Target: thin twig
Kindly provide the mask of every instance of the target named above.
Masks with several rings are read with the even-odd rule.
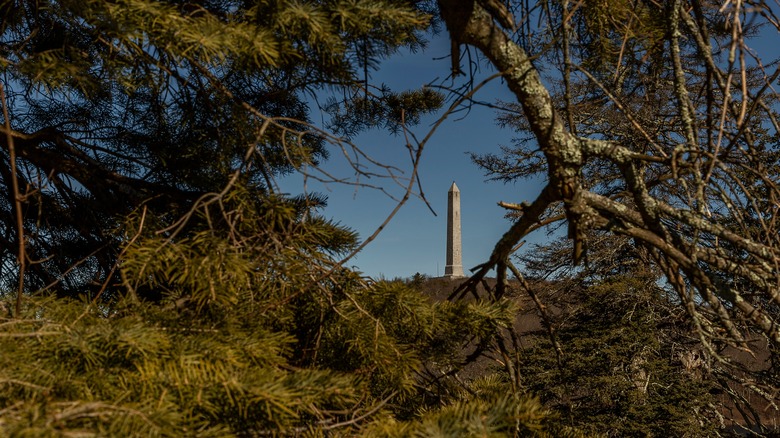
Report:
[[[16,217],[18,241],[18,250],[17,259],[19,266],[19,277],[16,302],[15,307],[15,316],[19,319],[21,312],[21,306],[24,287],[24,278],[26,266],[25,239],[21,202],[22,198],[18,185],[16,159],[16,154],[13,136],[11,132],[10,118],[3,84],[0,82],[0,100],[2,100],[2,108],[8,148],[11,174],[11,185],[12,195]]]

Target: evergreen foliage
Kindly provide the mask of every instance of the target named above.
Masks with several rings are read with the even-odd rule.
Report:
[[[3,303],[0,325],[0,432],[5,436],[227,436],[288,435],[319,436],[323,434],[409,436],[421,435],[462,436],[484,433],[493,436],[532,433],[541,437],[558,426],[536,400],[495,390],[477,398],[462,390],[426,399],[436,385],[457,386],[445,373],[457,368],[464,359],[458,353],[469,340],[492,336],[498,328],[507,326],[517,310],[507,302],[435,303],[401,281],[366,284],[357,274],[328,263],[327,250],[317,246],[323,232],[350,233],[315,217],[301,222],[288,203],[262,204],[265,213],[249,210],[245,192],[225,197],[234,221],[220,231],[205,221],[185,239],[162,241],[152,232],[130,244],[123,259],[124,296],[109,303],[37,297],[25,300],[22,316],[14,319],[10,300]],[[160,292],[160,302],[140,301],[136,291],[146,287]],[[423,361],[440,376],[432,381],[419,373]],[[229,230],[241,233],[238,240],[220,234]]]
[[[438,430],[443,434],[546,432],[552,417],[533,399],[513,395],[472,398],[455,379],[466,344],[488,341],[510,323],[516,310],[510,302],[434,303],[401,282],[369,283],[334,261],[356,247],[355,233],[316,214],[325,201],[315,196],[280,196],[273,178],[294,171],[308,171],[328,156],[327,144],[350,145],[310,125],[307,94],[331,85],[345,96],[329,103],[335,131],[347,135],[374,125],[394,131],[442,105],[442,96],[432,91],[372,92],[364,81],[378,60],[401,47],[417,48],[430,18],[414,2],[371,0],[320,2],[250,2],[214,1],[197,4],[140,0],[117,1],[4,2],[0,11],[0,65],[5,73],[3,106],[6,110],[0,175],[9,195],[0,201],[2,292],[6,297],[0,319],[0,433],[9,436],[159,436],[356,435],[382,429],[401,437]],[[35,293],[21,300],[23,290]]]
[[[275,178],[294,171],[309,172],[328,156],[329,142],[348,149],[350,145],[310,124],[311,95],[328,86],[343,96],[340,102],[365,101],[370,109],[340,114],[339,120],[356,117],[392,128],[401,123],[413,123],[420,114],[439,107],[442,98],[435,92],[414,90],[375,94],[366,89],[367,69],[402,47],[414,49],[424,44],[422,33],[430,19],[411,2],[392,0],[329,1],[212,1],[195,3],[172,1],[133,0],[110,2],[93,0],[37,1],[4,1],[0,10],[0,60],[10,129],[1,140],[8,145],[0,150],[0,182],[11,190],[11,179],[19,181],[20,208],[15,208],[13,197],[0,199],[0,281],[6,290],[15,290],[19,272],[11,262],[20,243],[15,210],[22,214],[27,262],[24,283],[26,291],[53,290],[61,295],[98,294],[103,283],[116,284],[114,265],[122,243],[120,232],[126,215],[144,205],[154,220],[171,224],[211,193],[219,193],[236,181],[259,198],[279,196]],[[18,159],[11,160],[11,139]]]
[[[743,334],[763,336],[773,356],[778,339],[776,196],[776,97],[763,94],[777,77],[734,63],[754,25],[742,26],[740,4],[732,10],[712,2],[581,2],[539,2],[539,11],[522,2],[439,0],[437,11],[430,2],[395,0],[270,1],[0,0],[0,60],[3,119],[0,161],[0,347],[0,434],[7,436],[579,436],[589,433],[622,436],[710,435],[716,433],[709,376],[688,360],[702,348],[708,361],[725,361],[715,349],[747,346]],[[454,43],[475,46],[501,73],[517,99],[504,123],[533,135],[537,143],[474,158],[499,180],[546,175],[546,186],[534,203],[511,205],[513,225],[477,274],[452,296],[464,295],[494,266],[500,278],[485,299],[433,302],[415,287],[425,280],[370,282],[337,261],[358,246],[356,233],[317,214],[324,198],[280,194],[275,178],[315,170],[333,144],[348,156],[364,156],[346,140],[366,128],[382,127],[393,134],[443,105],[443,95],[429,90],[398,91],[368,85],[369,72],[397,49],[422,47],[424,30],[445,23]],[[558,270],[555,284],[565,287],[571,307],[545,323],[549,335],[521,348],[514,331],[519,307],[507,292],[510,256],[526,232],[564,220],[572,246],[558,242],[525,268]],[[561,63],[561,99],[553,99],[532,63],[537,58]],[[326,88],[337,91],[321,108],[330,113],[332,134],[310,123],[312,95]],[[772,366],[746,382],[772,402],[777,372]],[[479,358],[496,360],[477,377],[466,381],[458,374]],[[535,34],[526,19],[539,16],[548,28]],[[710,45],[730,46],[727,67]],[[511,13],[518,11],[526,18],[517,29]],[[661,272],[676,295],[658,285]],[[778,20],[758,2],[769,24]],[[531,39],[546,52],[529,53]],[[374,174],[352,161],[356,174]],[[453,51],[453,73],[458,71],[459,52]],[[574,266],[559,253],[571,249]]]
[[[565,352],[564,360],[560,363],[548,338],[541,338],[534,347],[524,351],[519,365],[526,389],[535,394],[548,406],[560,413],[563,422],[587,432],[609,436],[715,436],[721,427],[715,410],[715,401],[710,393],[718,386],[705,369],[685,367],[684,360],[702,354],[681,312],[669,303],[661,290],[654,285],[656,278],[639,269],[598,282],[588,287],[568,288],[564,300],[568,304],[556,318],[557,337]]]

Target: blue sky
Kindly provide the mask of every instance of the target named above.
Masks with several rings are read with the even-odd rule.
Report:
[[[498,128],[495,110],[475,105],[468,115],[458,113],[450,116],[439,128],[426,146],[420,166],[422,188],[436,215],[420,199],[412,198],[373,242],[347,263],[368,276],[390,278],[411,276],[418,272],[432,276],[443,275],[445,263],[447,192],[452,182],[456,181],[461,191],[462,208],[463,262],[465,271],[487,260],[494,245],[510,225],[504,217],[504,210],[497,205],[498,201],[518,202],[534,199],[541,186],[532,182],[506,185],[498,182],[487,182],[483,172],[470,160],[469,152],[498,152],[500,145],[508,145],[513,135],[510,130]],[[328,205],[323,214],[357,231],[363,239],[368,237],[380,226],[396,205],[395,201],[379,191],[339,184],[322,184],[309,179],[305,189],[328,195]],[[426,50],[414,54],[402,53],[384,62],[371,78],[373,85],[386,84],[396,91],[416,88],[447,76],[450,66],[448,57],[450,47],[445,35],[433,39]],[[395,165],[409,173],[411,167],[403,137],[377,130],[365,133],[355,138],[353,142],[373,158],[381,162]],[[475,99],[493,103],[497,99],[514,100],[506,86],[498,80],[494,80],[478,92]],[[336,151],[331,151],[331,159],[323,165],[324,169],[340,177],[353,177],[353,173]],[[410,130],[419,138],[424,137],[443,111],[426,119]],[[389,180],[363,180],[368,183],[381,185],[399,198],[404,192]],[[285,181],[284,187],[298,187],[300,182]]]
[[[469,153],[499,152],[501,145],[510,145],[514,132],[500,128],[496,122],[496,110],[475,105],[468,114],[455,114],[442,124],[427,145],[421,162],[420,173],[424,192],[436,215],[420,199],[411,199],[373,242],[347,264],[369,276],[386,278],[409,277],[418,272],[432,276],[443,275],[445,263],[446,215],[447,192],[452,182],[456,182],[461,191],[462,213],[463,263],[465,272],[488,259],[494,245],[510,225],[504,217],[505,211],[496,204],[500,201],[518,203],[535,199],[542,185],[537,181],[522,181],[509,185],[498,182],[487,181],[483,171],[470,161]],[[328,205],[323,214],[357,231],[362,238],[369,236],[380,226],[396,205],[394,200],[378,191],[339,184],[321,184],[309,179],[306,183],[306,190],[328,195]],[[386,84],[394,90],[416,89],[425,84],[438,81],[447,76],[450,68],[449,54],[450,46],[446,33],[432,38],[427,49],[414,54],[402,53],[384,62],[371,76],[372,85]],[[410,170],[404,137],[373,130],[355,138],[354,143],[376,160]],[[777,31],[768,26],[761,31],[766,33],[751,41],[752,46],[765,61],[777,58],[780,47],[776,43]],[[493,103],[497,100],[514,101],[514,97],[500,80],[493,80],[475,95],[475,100]],[[332,151],[332,158],[322,166],[327,171],[344,178],[355,177],[337,151]],[[424,137],[442,111],[411,129],[418,138]],[[389,181],[363,180],[368,183],[381,185],[398,197],[403,193]],[[543,231],[530,235],[523,250],[547,238]],[[285,181],[284,186],[294,193],[301,187],[300,181]],[[487,69],[477,81],[493,73]]]

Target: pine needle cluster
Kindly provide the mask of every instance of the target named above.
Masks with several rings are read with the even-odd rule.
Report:
[[[330,256],[350,249],[356,240],[353,232],[321,218],[303,200],[257,199],[238,188],[216,203],[195,211],[184,229],[175,233],[155,228],[149,216],[140,237],[127,243],[121,265],[124,292],[106,300],[36,297],[25,300],[22,317],[14,318],[9,301],[3,303],[0,330],[0,434],[7,436],[321,436],[326,433],[345,436],[407,436],[437,434],[441,436],[502,435],[543,436],[555,424],[536,400],[496,390],[502,385],[471,383],[466,391],[453,373],[463,362],[463,347],[475,339],[487,338],[509,325],[517,309],[507,302],[437,303],[401,281],[366,282],[359,274],[335,265]]]

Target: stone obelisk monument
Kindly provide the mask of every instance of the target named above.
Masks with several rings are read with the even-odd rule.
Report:
[[[447,241],[447,247],[445,273],[445,277],[464,277],[464,273],[462,265],[461,221],[460,192],[454,181],[448,193]]]

